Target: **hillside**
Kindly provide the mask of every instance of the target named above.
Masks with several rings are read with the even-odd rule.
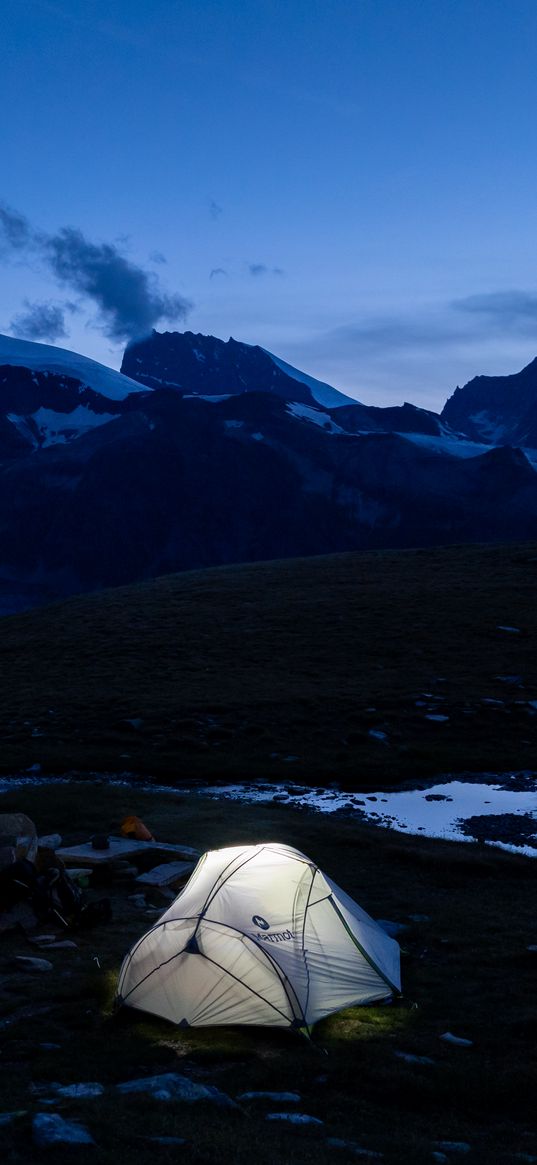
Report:
[[[157,775],[166,781],[262,778],[324,783],[342,781],[353,787],[427,777],[445,771],[535,768],[537,679],[535,582],[537,577],[537,543],[339,555],[190,572],[71,600],[2,620],[0,695],[1,768],[5,773],[40,764],[44,771],[109,770]]]
[[[271,838],[297,846],[308,854],[373,916],[402,922],[404,998],[395,1006],[353,1008],[325,1019],[314,1030],[312,1045],[294,1033],[266,1028],[180,1028],[127,1008],[113,1020],[111,1012],[122,957],[167,905],[157,891],[146,894],[154,913],[131,900],[133,882],[108,882],[89,891],[90,899],[111,895],[113,924],[71,934],[77,947],[44,951],[31,945],[20,928],[3,937],[3,984],[0,992],[3,1108],[21,1115],[1,1131],[5,1161],[12,1165],[52,1161],[116,1165],[165,1163],[251,1165],[253,1143],[258,1165],[344,1165],[361,1158],[391,1165],[431,1165],[432,1160],[489,1165],[518,1165],[535,1155],[535,955],[525,948],[535,941],[535,871],[531,860],[474,846],[402,836],[277,806],[232,806],[191,796],[148,795],[88,782],[80,785],[15,790],[0,796],[1,811],[26,810],[43,833],[59,829],[69,844],[117,827],[125,813],[138,811],[159,836],[205,849]],[[242,1101],[239,1113],[208,1104],[166,1103],[147,1096],[121,1096],[113,1087],[119,1082],[165,1072],[180,1072],[196,1082],[214,1085],[235,1099],[250,1090],[296,1090],[301,1098],[295,1108],[323,1122],[321,1126],[297,1128],[265,1122],[268,1112],[294,1107],[261,1098]],[[80,1119],[98,1146],[39,1150],[31,1146],[31,1117],[54,1092],[54,1081],[65,1085],[100,1081],[106,1091],[99,1098],[56,1099],[52,1107],[68,1120]],[[53,974],[24,973],[14,958],[36,954],[53,962]],[[472,1042],[472,1047],[456,1047],[438,1038],[447,1031]],[[172,1136],[186,1139],[182,1146],[152,1139]]]

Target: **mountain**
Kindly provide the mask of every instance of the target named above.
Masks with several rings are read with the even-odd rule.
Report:
[[[537,473],[523,450],[477,442],[450,425],[449,420],[408,404],[388,409],[364,406],[281,362],[261,348],[185,333],[154,334],[142,343],[128,347],[121,374],[61,349],[0,338],[0,610],[6,611],[54,597],[140,580],[171,572],[214,565],[352,550],[537,537]]]
[[[151,388],[169,388],[191,395],[236,395],[245,392],[266,392],[307,405],[337,408],[355,402],[334,388],[299,371],[260,347],[238,342],[231,338],[226,342],[211,336],[186,332],[158,333],[154,330],[150,336],[127,347],[121,367],[121,372]]]
[[[442,414],[442,420],[475,440],[496,445],[520,445],[537,449],[537,358],[518,373],[506,376],[477,376],[455,392],[445,405]]]

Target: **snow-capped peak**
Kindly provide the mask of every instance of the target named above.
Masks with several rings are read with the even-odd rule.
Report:
[[[145,386],[120,373],[84,356],[59,347],[37,343],[0,334],[0,365],[16,366],[38,371],[43,371],[70,377],[79,381],[108,399],[117,401],[124,400],[129,394],[152,391]]]
[[[347,405],[360,403],[324,382],[318,380],[295,368],[264,348],[265,353],[281,371],[291,378],[308,387],[315,401],[325,408],[335,408]]]

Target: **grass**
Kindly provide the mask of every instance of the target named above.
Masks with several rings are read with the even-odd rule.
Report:
[[[525,948],[535,940],[535,865],[527,859],[482,847],[400,836],[342,819],[336,821],[274,805],[245,806],[187,796],[137,794],[130,790],[87,783],[69,786],[43,786],[1,795],[0,812],[18,808],[33,817],[41,833],[58,829],[73,844],[96,831],[113,830],[125,813],[136,810],[160,837],[205,848],[270,838],[296,845],[309,854],[374,916],[404,920],[417,912],[431,921],[410,925],[403,940],[403,1000],[396,1006],[347,1010],[318,1024],[312,1046],[292,1033],[250,1028],[182,1030],[127,1009],[114,1019],[111,1006],[121,957],[149,923],[127,900],[129,889],[114,884],[102,890],[113,898],[114,923],[76,936],[77,950],[49,952],[55,973],[30,976],[13,970],[13,955],[35,953],[21,934],[2,938],[1,1016],[14,1022],[1,1032],[0,1071],[3,1110],[24,1108],[30,1114],[2,1135],[5,1165],[49,1159],[31,1148],[30,1115],[39,1106],[30,1083],[98,1080],[110,1086],[103,1099],[63,1103],[62,1113],[82,1119],[94,1135],[99,1149],[77,1149],[77,1160],[109,1165],[163,1161],[246,1163],[304,1165],[355,1160],[348,1151],[329,1148],[324,1136],[342,1137],[383,1155],[388,1165],[431,1162],[434,1142],[444,1140],[470,1142],[472,1165],[516,1165],[517,1154],[537,1152],[533,1131],[536,1073],[535,958]],[[273,1104],[244,1104],[242,1113],[227,1113],[213,1107],[167,1104],[113,1095],[112,1084],[142,1074],[176,1069],[217,1085],[232,1096],[254,1089],[298,1090],[302,1096],[299,1109],[325,1121],[323,1132],[287,1129],[264,1122]],[[157,1146],[146,1139],[154,1135],[180,1135],[189,1141],[184,1148]],[[475,1041],[472,1048],[462,1050],[439,1041],[446,1029]],[[396,1050],[432,1057],[433,1066],[410,1065],[394,1055]],[[27,1020],[24,1007],[50,1007]],[[55,1160],[71,1161],[73,1152],[54,1150]],[[47,1052],[38,1046],[44,1042],[59,1042],[59,1050]]]
[[[0,712],[1,770],[8,773],[39,763],[46,772],[126,770],[167,780],[287,779],[323,783],[336,779],[353,788],[428,778],[442,771],[534,768],[537,739],[537,718],[524,702],[537,697],[536,607],[537,543],[520,546],[473,546],[343,555],[190,572],[76,599],[1,620]],[[427,721],[427,703],[449,717],[445,722]],[[498,675],[521,675],[523,686],[507,685]],[[371,729],[386,733],[387,742],[369,736]],[[519,628],[519,634],[498,630],[499,624]],[[502,699],[500,706],[483,703],[484,699]],[[419,707],[422,692],[433,694]]]

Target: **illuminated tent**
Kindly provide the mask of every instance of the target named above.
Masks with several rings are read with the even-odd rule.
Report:
[[[371,918],[306,856],[285,844],[269,843],[210,851],[201,858],[188,883],[155,925],[135,944],[123,962],[118,983],[118,1002],[165,1018],[181,1026],[244,1024],[308,1029],[319,1019],[342,1008],[386,1000],[400,991],[399,946]]]

